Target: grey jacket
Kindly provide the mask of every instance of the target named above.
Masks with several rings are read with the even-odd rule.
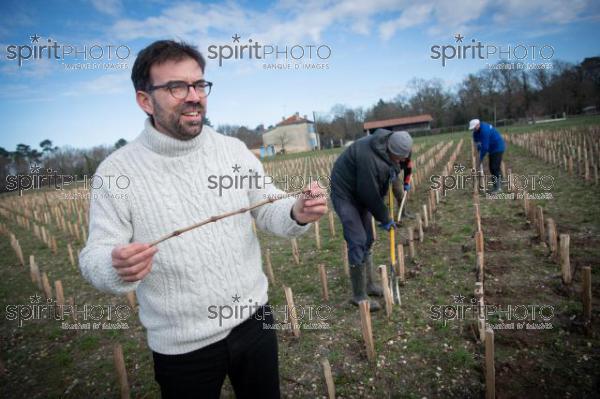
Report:
[[[390,160],[387,151],[387,141],[393,132],[388,130],[379,129],[374,134],[361,138],[356,141],[341,154],[333,166],[331,176],[331,194],[340,198],[352,201],[369,210],[376,220],[382,223],[386,223],[390,221],[388,209],[384,201],[385,196],[392,181],[398,177],[401,167]]]

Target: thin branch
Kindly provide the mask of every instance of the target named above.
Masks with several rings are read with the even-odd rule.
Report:
[[[178,236],[186,232],[197,228],[207,224],[215,222],[221,219],[251,211],[262,206],[276,201],[285,198],[302,194],[309,193],[309,189],[284,194],[280,197],[271,197],[265,200],[259,202],[253,205],[219,215],[211,217],[205,220],[184,228],[176,230],[151,243],[150,246],[154,246],[170,238]]]

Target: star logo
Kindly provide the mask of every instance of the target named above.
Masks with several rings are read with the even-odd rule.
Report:
[[[461,164],[454,164],[454,169],[455,173],[460,173],[464,172],[465,168],[465,166]]]
[[[233,42],[235,43],[239,43],[239,41],[241,37],[236,33],[233,37],[232,35]]]
[[[466,298],[466,297],[461,294],[457,295],[453,295],[454,303],[463,303]]]
[[[461,42],[461,44],[464,38],[464,36],[463,36],[459,33],[454,36],[457,43]]]
[[[38,43],[38,42],[41,37],[36,34],[32,35],[34,36],[30,36],[31,42],[32,43]]]
[[[33,174],[41,172],[40,171],[40,167],[37,163],[33,162],[35,163],[30,164],[30,173],[34,173]]]
[[[236,163],[232,168],[235,173],[239,173],[241,166]]]
[[[30,302],[33,303],[40,303],[41,299],[41,296],[36,293],[34,296],[30,296]]]
[[[232,296],[233,302],[239,302],[241,297],[236,293],[236,295],[234,296]]]

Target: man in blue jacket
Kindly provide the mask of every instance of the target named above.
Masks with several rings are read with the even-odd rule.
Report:
[[[485,155],[489,153],[489,164],[490,174],[494,176],[493,181],[494,187],[491,194],[501,192],[501,165],[503,153],[505,149],[505,143],[500,133],[490,124],[482,122],[478,119],[474,119],[469,122],[469,130],[473,130],[473,139],[477,147],[479,154],[479,160],[478,168],[482,168],[482,163]]]
[[[368,295],[383,296],[382,287],[375,283],[375,267],[373,263],[371,248],[373,243],[373,234],[371,222],[371,215],[379,222],[379,226],[388,231],[396,226],[385,203],[385,196],[392,182],[398,179],[403,167],[407,167],[412,147],[412,139],[408,132],[394,132],[378,128],[374,133],[356,141],[339,156],[331,171],[331,199],[335,210],[341,220],[345,239],[348,245],[348,255],[353,296],[350,302],[356,305],[362,300],[366,300]],[[370,311],[381,310],[380,304],[375,300],[370,300]]]

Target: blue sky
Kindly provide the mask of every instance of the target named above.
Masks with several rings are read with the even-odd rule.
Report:
[[[220,67],[216,59],[207,59],[206,79],[215,83],[208,101],[208,116],[213,124],[270,125],[295,112],[311,115],[313,111],[326,113],[335,104],[369,107],[380,98],[391,99],[399,94],[409,95],[407,84],[412,78],[439,78],[450,89],[467,74],[484,68],[499,59],[453,59],[443,68],[440,60],[431,59],[433,45],[455,46],[469,44],[473,38],[484,45],[506,48],[519,46],[552,49],[552,60],[579,62],[586,57],[600,55],[600,4],[591,0],[574,0],[566,4],[559,0],[502,1],[444,0],[405,1],[373,0],[333,1],[225,2],[92,0],[19,2],[8,0],[0,4],[0,116],[2,123],[0,146],[12,151],[19,142],[34,146],[47,137],[56,145],[86,148],[102,144],[114,144],[119,138],[134,139],[141,130],[145,116],[136,104],[129,74],[137,52],[154,40],[167,38],[184,40],[196,45],[207,56],[208,46],[239,46],[251,39],[263,46],[300,46],[307,52],[307,46],[329,46],[332,55],[326,60],[302,58],[297,62],[304,65],[326,63],[328,69],[266,70],[262,64],[293,64],[292,60],[228,59]],[[95,47],[92,56],[99,57],[98,47],[105,53],[97,60],[69,57],[64,60],[48,59],[46,52],[41,59],[24,59],[22,67],[13,59],[19,45],[25,57],[29,48],[47,43],[48,38],[61,49],[69,46],[80,49]],[[64,66],[83,62],[101,64],[96,70],[70,70]],[[120,45],[121,57],[129,49],[132,55],[115,61],[114,49]],[[534,64],[544,61],[529,56],[523,61]],[[117,61],[128,65],[123,69],[113,69]],[[112,46],[112,60],[107,59],[107,46]],[[231,37],[237,34],[241,37],[239,45]],[[454,37],[458,34],[465,37],[462,43]],[[110,64],[112,69],[104,69],[103,64]]]

